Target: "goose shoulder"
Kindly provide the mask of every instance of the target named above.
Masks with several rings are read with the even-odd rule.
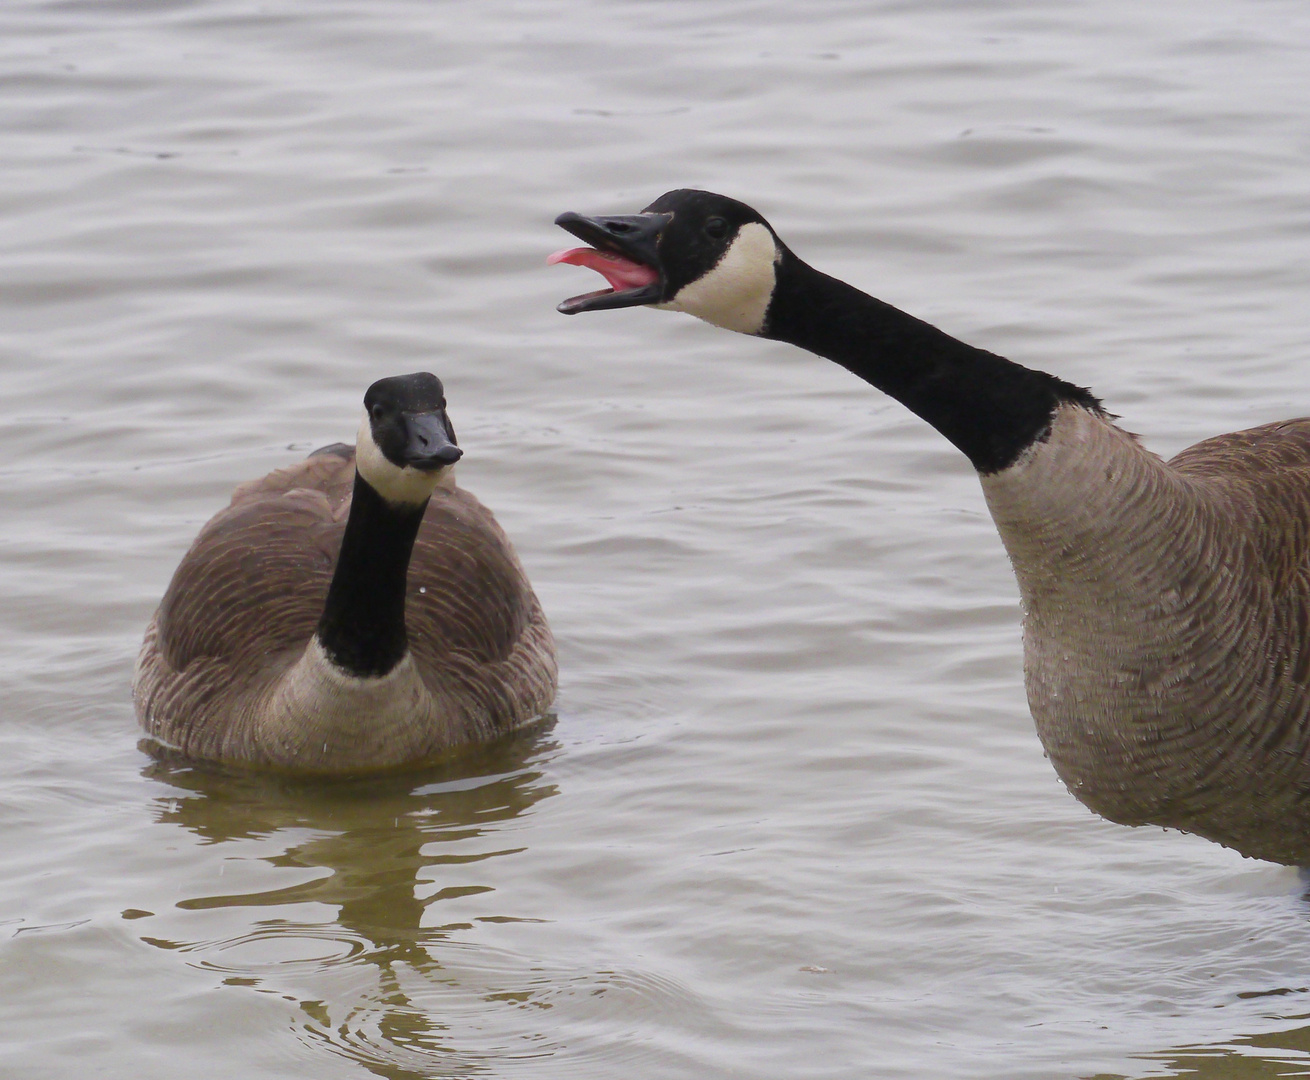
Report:
[[[1209,493],[1223,517],[1222,527],[1236,536],[1249,536],[1254,551],[1249,568],[1263,567],[1270,576],[1272,589],[1284,604],[1291,599],[1283,590],[1294,585],[1300,598],[1305,598],[1310,570],[1310,418],[1297,418],[1212,437],[1185,449],[1168,462],[1171,468]],[[1310,655],[1310,638],[1304,639],[1304,647]]]
[[[1294,475],[1300,470],[1310,469],[1310,416],[1276,422],[1207,438],[1181,451],[1169,461],[1170,466],[1185,474],[1201,478],[1265,481],[1284,475]],[[1306,496],[1310,502],[1310,490]]]
[[[539,702],[537,712],[547,707],[553,694],[557,674],[553,638],[542,609],[511,544],[492,514],[471,494],[458,488],[435,493],[416,539],[407,588],[407,616],[413,660],[422,680],[435,694],[440,688],[448,698],[463,702],[470,724],[485,729],[483,718],[515,712],[511,694]]]
[[[283,496],[293,491],[316,492],[322,495],[334,516],[343,516],[348,509],[354,481],[355,447],[349,444],[335,443],[315,450],[304,460],[273,471],[262,477],[245,482],[236,487],[231,498],[231,506]]]
[[[333,505],[339,470],[353,470],[353,463],[312,461],[313,468],[291,467],[239,487],[230,504],[206,523],[184,557],[166,591],[157,612],[158,647],[170,670],[186,673],[199,658],[228,662],[234,670],[245,670],[244,659],[261,654],[290,663],[283,651],[301,648],[313,633],[327,594],[349,504],[349,491]],[[276,674],[277,664],[266,661],[254,666],[267,679]]]

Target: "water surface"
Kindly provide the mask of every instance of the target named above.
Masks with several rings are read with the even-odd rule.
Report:
[[[804,258],[972,342],[1092,388],[1165,455],[1209,435],[1309,411],[1310,11],[1292,0],[811,4],[357,0],[316,3],[13,0],[0,16],[6,151],[0,170],[0,388],[3,394],[0,741],[0,1071],[12,1076],[257,1077],[851,1078],[1262,1077],[1304,1073],[1310,1045],[1310,915],[1297,874],[1183,835],[1110,826],[1075,803],[1044,759],[1023,699],[1016,588],[967,463],[925,425],[833,365],[667,314],[637,310],[563,319],[552,306],[594,279],[542,261],[569,240],[550,224],[560,210],[633,212],[671,186],[705,186],[751,201]],[[442,375],[466,457],[458,472],[513,536],[560,639],[562,687],[553,723],[417,775],[319,786],[153,759],[139,749],[128,688],[139,637],[189,539],[239,483],[352,434],[362,390],[377,377],[423,368]]]

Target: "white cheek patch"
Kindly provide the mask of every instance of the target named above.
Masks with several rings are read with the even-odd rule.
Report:
[[[365,411],[358,433],[356,451],[356,467],[361,476],[389,503],[417,505],[428,499],[439,484],[445,482],[453,484],[453,477],[449,479],[452,469],[448,467],[430,472],[395,465],[384,456],[372,437],[370,419]]]
[[[719,262],[707,274],[683,287],[670,301],[654,306],[688,313],[720,327],[748,334],[758,334],[763,328],[768,308],[776,283],[776,266],[780,253],[770,230],[760,223],[752,222],[743,226]]]

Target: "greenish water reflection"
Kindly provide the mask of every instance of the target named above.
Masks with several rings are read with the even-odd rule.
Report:
[[[493,913],[494,876],[470,869],[524,852],[523,835],[506,826],[558,791],[540,771],[557,747],[544,731],[475,750],[420,773],[331,782],[309,782],[156,759],[144,773],[169,787],[156,801],[158,823],[183,826],[220,860],[218,873],[235,864],[246,890],[207,891],[181,900],[161,919],[133,911],[145,943],[181,955],[190,966],[216,974],[221,985],[276,994],[299,1005],[302,1041],[340,1054],[387,1078],[482,1074],[490,1064],[456,1048],[431,995],[451,990],[468,1007],[470,994],[491,1004],[505,995],[466,985],[443,968],[442,952],[470,950],[451,936],[483,922],[538,921]],[[442,905],[458,901],[462,917],[443,919]]]
[[[1297,1026],[1284,1031],[1235,1038],[1218,1045],[1182,1047],[1142,1056],[1155,1065],[1147,1071],[1133,1074],[1097,1074],[1084,1080],[1154,1080],[1158,1078],[1175,1078],[1191,1080],[1265,1080],[1269,1078],[1310,1077],[1310,1026]],[[1310,1020],[1308,1014],[1287,1018],[1301,1021]]]

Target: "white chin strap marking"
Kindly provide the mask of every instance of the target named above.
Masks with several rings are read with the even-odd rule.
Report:
[[[356,451],[356,467],[360,474],[386,501],[396,504],[418,505],[428,499],[441,481],[450,471],[450,467],[430,472],[395,465],[385,457],[373,439],[369,416],[365,411],[358,431]]]
[[[780,254],[770,229],[753,221],[742,226],[730,246],[716,265],[702,277],[685,285],[669,302],[655,306],[688,313],[720,327],[748,334],[758,334],[763,328],[768,308],[776,283],[776,264]]]

